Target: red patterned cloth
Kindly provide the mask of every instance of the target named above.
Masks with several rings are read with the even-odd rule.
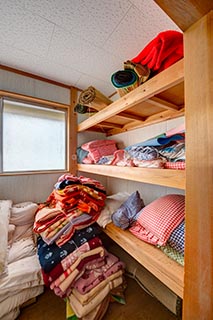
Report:
[[[85,159],[84,157],[83,163],[96,163],[104,156],[113,155],[116,150],[117,150],[116,141],[114,140],[95,140],[84,144],[80,147],[84,150],[89,152],[89,153]]]
[[[171,234],[176,227],[184,220],[185,212],[185,196],[177,194],[170,194],[159,198],[152,202],[144,208],[141,211],[137,218],[136,223],[128,230],[137,237],[146,242],[150,243],[154,245],[165,245]]]
[[[185,161],[180,161],[176,162],[166,162],[165,164],[165,168],[168,169],[184,170],[185,170]]]
[[[145,47],[135,58],[130,60],[135,63],[139,63],[142,65],[146,65],[153,71],[159,72],[167,68],[174,63],[182,58],[183,58],[183,34],[177,31],[172,30],[168,30],[160,33],[149,43]]]

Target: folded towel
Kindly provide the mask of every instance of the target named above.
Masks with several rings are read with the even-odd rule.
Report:
[[[183,57],[183,34],[177,31],[172,30],[168,30],[160,33],[149,43],[145,47],[135,58],[130,60],[135,63],[139,63],[143,65],[146,65],[153,71],[159,72],[167,68],[174,63],[179,60]]]

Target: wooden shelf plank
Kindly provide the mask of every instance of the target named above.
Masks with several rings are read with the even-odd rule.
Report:
[[[180,297],[183,298],[184,276],[184,268],[175,261],[166,256],[161,250],[150,244],[146,243],[141,240],[137,238],[127,230],[123,230],[117,227],[113,223],[109,223],[103,231],[114,241],[156,277],[169,288]]]
[[[104,108],[94,115],[84,121],[78,125],[78,132],[84,131],[124,111],[151,98],[157,94],[163,91],[173,87],[183,82],[184,80],[184,64],[182,59],[157,75],[147,81],[143,84],[119,99]]]
[[[125,179],[128,180],[132,180],[140,182],[153,184],[170,187],[181,189],[185,189],[185,170],[159,169],[150,168],[128,167],[123,167],[106,165],[84,164],[78,164],[78,171],[86,172],[96,174],[117,178]]]

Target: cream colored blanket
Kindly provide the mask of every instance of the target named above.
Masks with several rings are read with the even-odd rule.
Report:
[[[12,201],[10,200],[0,200],[0,275],[3,274],[7,266],[8,246],[8,231],[10,215],[11,215]]]

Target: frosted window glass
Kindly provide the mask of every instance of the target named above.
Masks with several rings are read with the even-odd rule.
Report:
[[[25,104],[15,103],[8,101],[4,101],[3,108],[3,172],[33,171],[42,170],[61,170],[66,169],[66,112],[29,105]]]

